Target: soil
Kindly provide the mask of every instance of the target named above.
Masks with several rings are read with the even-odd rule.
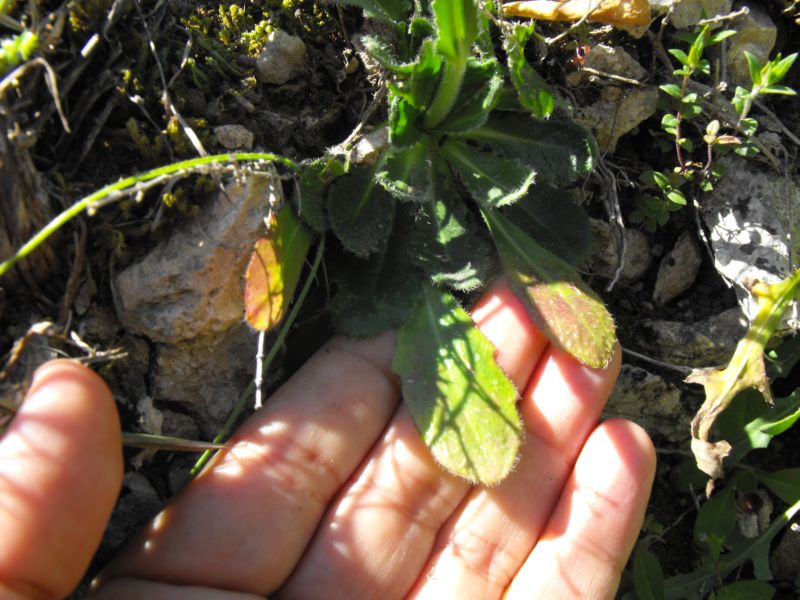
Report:
[[[144,2],[141,14],[129,4],[98,0],[80,13],[50,1],[52,45],[44,54],[57,74],[67,132],[39,68],[24,74],[17,86],[0,94],[0,119],[5,135],[0,141],[0,234],[0,255],[4,258],[73,201],[123,176],[197,154],[162,97],[161,71],[170,84],[170,100],[210,153],[222,152],[211,131],[217,124],[240,123],[255,135],[254,146],[301,161],[316,158],[348,137],[367,115],[371,126],[386,116],[372,105],[380,84],[378,75],[358,54],[353,42],[364,24],[360,11],[310,2],[248,3],[255,23],[269,7],[269,23],[303,39],[308,53],[308,72],[279,86],[259,83],[254,74],[255,57],[242,41],[221,41],[225,28],[218,2]],[[170,188],[150,190],[143,198],[122,200],[88,216],[77,217],[0,283],[0,349],[7,362],[20,358],[16,351],[32,325],[46,320],[54,323],[47,336],[31,336],[28,350],[1,382],[5,393],[19,396],[36,363],[54,354],[91,358],[108,377],[116,395],[135,398],[152,393],[150,377],[131,357],[112,360],[104,354],[117,347],[125,334],[116,318],[111,283],[114,273],[137,260],[184,222],[195,219],[217,187],[205,177],[191,177]],[[706,251],[698,274],[690,289],[662,307],[651,301],[660,258],[684,231],[697,231],[694,215],[690,208],[674,213],[666,225],[646,234],[655,258],[644,276],[605,292],[608,277],[594,276],[590,282],[603,295],[616,318],[622,345],[643,355],[651,354],[640,324],[647,318],[692,323],[736,306],[736,296],[717,273]],[[197,457],[193,454],[163,452],[145,459],[138,449],[126,450],[128,479],[113,520],[89,575],[97,571],[122,544],[173,495]],[[657,527],[643,533],[661,536],[652,547],[667,575],[692,570],[695,557],[691,544],[697,497],[671,485],[672,469],[688,459],[688,442],[680,446],[655,438],[660,462],[649,513]],[[600,78],[571,89],[565,78],[581,66],[575,54],[578,43],[620,45],[648,69],[653,65],[664,80],[650,37],[634,38],[623,32],[583,25],[552,47],[538,66],[551,84],[578,103],[592,103],[610,81]],[[644,169],[670,169],[675,154],[659,151],[661,110],[624,137],[604,160],[619,178],[634,180]],[[272,385],[289,375],[334,332],[323,311],[329,291],[321,284],[311,294],[288,340]],[[800,431],[796,428],[753,460],[777,469],[800,465]],[[684,384],[682,374],[630,355],[624,360],[652,371],[682,389],[682,400],[696,409],[702,401],[701,389]],[[766,1],[779,28],[777,50],[786,55],[800,50],[800,26]],[[800,136],[800,107],[793,97],[778,97],[768,102],[789,130]],[[607,220],[601,189],[605,182],[597,177],[582,186],[589,214]],[[636,187],[620,187],[621,212],[629,228]],[[123,408],[123,430],[139,430],[137,412]],[[789,391],[796,389],[800,372],[794,371],[775,385]],[[789,582],[776,582],[780,597],[794,597],[796,591]],[[800,90],[800,68],[795,68],[786,84]],[[563,25],[542,25],[545,37],[562,31]],[[148,34],[158,50],[158,64],[146,45]],[[116,20],[108,18],[118,4],[127,8]],[[85,46],[95,32],[102,32],[94,46]],[[241,39],[241,31],[232,25],[228,33]],[[137,350],[148,356],[147,341]],[[186,49],[190,59],[180,66]]]

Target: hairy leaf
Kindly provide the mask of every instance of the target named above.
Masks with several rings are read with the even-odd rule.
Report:
[[[478,34],[478,10],[475,0],[433,0],[432,4],[438,31],[436,46],[438,53],[449,60],[459,61],[469,54],[470,49]]]
[[[500,157],[471,147],[459,141],[449,140],[442,145],[441,150],[451,166],[472,196],[482,204],[494,208],[505,206],[515,202],[528,191],[534,180],[535,172],[515,159]]]
[[[414,262],[426,272],[434,283],[462,291],[472,291],[488,283],[491,270],[492,249],[485,239],[481,227],[462,202],[457,202],[457,192],[451,188],[453,182],[441,171],[447,167],[439,161],[434,161],[427,170],[428,180],[427,185],[420,197],[421,202],[409,243]]]
[[[402,21],[407,18],[412,4],[407,0],[333,0],[338,3],[353,5],[361,8],[369,15],[375,18],[394,23]]]
[[[406,148],[391,148],[385,156],[385,160],[375,176],[377,182],[392,195],[400,200],[412,202],[423,202],[430,186],[430,170],[429,143],[426,137],[416,144]]]
[[[524,55],[525,46],[535,30],[535,24],[528,25],[517,23],[512,25],[511,31],[503,37],[503,46],[507,55],[507,63],[511,81],[518,94],[519,103],[538,118],[542,119],[550,116],[554,108],[554,99],[549,86],[541,75],[531,67]]]
[[[750,290],[758,304],[758,311],[754,320],[738,345],[728,365],[723,369],[697,369],[687,378],[687,382],[704,385],[706,398],[691,424],[692,446],[699,468],[716,480],[724,474],[723,461],[732,448],[726,440],[711,442],[710,437],[712,428],[719,414],[726,409],[739,392],[751,388],[757,388],[763,395],[767,402],[772,403],[772,396],[765,369],[764,348],[779,324],[784,312],[797,293],[797,287],[800,282],[800,269],[793,276],[779,283],[771,285],[756,283]]]
[[[516,461],[523,430],[515,405],[517,394],[514,386],[496,363],[494,346],[477,328],[469,316],[450,294],[429,286],[424,286],[423,296],[410,320],[399,330],[392,368],[400,377],[404,400],[423,439],[438,462],[448,470],[472,482],[487,485],[497,484],[510,473]]]
[[[277,214],[273,214],[266,237],[258,239],[246,271],[245,304],[247,321],[257,330],[269,330],[282,320],[293,297],[306,256],[311,245],[312,237],[310,230],[297,219],[291,206],[286,205]]]
[[[497,103],[502,85],[502,78],[498,71],[496,60],[478,61],[471,58],[467,62],[467,66],[461,87],[452,107],[443,122],[436,127],[437,131],[452,132],[461,132],[471,130],[484,124]]]
[[[531,191],[508,209],[507,213],[510,220],[549,251],[576,267],[588,257],[592,250],[592,233],[588,216],[582,207],[574,202],[569,192],[547,188],[540,188]]]
[[[365,256],[383,248],[391,232],[395,209],[395,203],[392,197],[379,185],[373,180],[373,169],[364,167],[356,167],[348,174],[336,180],[331,187],[328,199],[328,215],[331,227],[345,248],[356,255]]]
[[[594,166],[598,154],[596,144],[593,139],[583,128],[572,122],[558,120],[538,121],[529,116],[519,113],[501,113],[492,117],[481,127],[459,135],[486,145],[505,156],[511,158],[515,158],[526,164],[538,174],[537,184],[543,182],[559,187],[564,186],[589,173]]]
[[[328,224],[326,212],[327,192],[327,186],[334,180],[344,174],[344,167],[340,162],[332,158],[316,159],[307,167],[303,171],[299,178],[298,189],[298,216],[320,234],[328,229]]]
[[[416,61],[403,67],[402,77],[398,77],[396,81],[392,82],[389,87],[393,94],[403,99],[419,111],[425,110],[435,91],[442,68],[443,62],[442,57],[437,54],[432,40],[426,39],[422,44]]]
[[[493,237],[506,273],[515,292],[525,303],[534,322],[556,347],[567,352],[582,363],[593,368],[605,368],[614,354],[616,337],[613,319],[598,296],[584,283],[570,265],[548,251],[527,235],[496,210],[481,208],[482,212]]]

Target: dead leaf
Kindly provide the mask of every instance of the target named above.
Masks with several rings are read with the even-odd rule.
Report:
[[[692,447],[699,469],[716,479],[724,475],[723,462],[731,447],[725,441],[713,442],[709,439],[716,419],[728,406],[738,393],[749,388],[755,388],[761,392],[768,403],[772,404],[772,396],[764,361],[764,349],[780,323],[784,312],[796,295],[800,277],[800,269],[792,277],[775,284],[755,283],[750,290],[758,306],[757,315],[739,343],[728,365],[723,369],[697,369],[687,378],[687,382],[704,385],[706,399],[691,423]]]
[[[552,21],[574,21],[582,19],[588,14],[587,20],[600,23],[614,25],[632,25],[636,26],[649,25],[651,18],[650,6],[648,0],[526,0],[515,2],[507,3],[502,6],[504,16],[513,16]]]

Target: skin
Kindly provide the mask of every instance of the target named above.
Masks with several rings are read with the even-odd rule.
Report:
[[[365,342],[334,338],[241,427],[229,447],[105,568],[95,583],[96,598],[242,599],[269,596],[281,598],[612,598],[642,522],[655,471],[655,452],[646,432],[628,421],[610,420],[598,425],[598,418],[619,371],[619,351],[606,370],[588,369],[550,346],[504,283],[497,283],[477,303],[472,316],[498,350],[498,361],[521,392],[519,408],[528,429],[519,464],[509,478],[493,488],[476,488],[438,468],[418,437],[389,368],[395,339],[389,334]],[[119,422],[109,390],[93,372],[71,362],[53,361],[37,371],[31,392],[0,444],[0,599],[61,598],[77,585],[101,537],[122,480]]]

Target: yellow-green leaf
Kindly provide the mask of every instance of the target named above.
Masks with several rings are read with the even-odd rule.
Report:
[[[273,213],[266,237],[258,239],[246,271],[245,308],[247,321],[257,330],[269,330],[282,320],[294,294],[304,262],[312,241],[312,232],[298,220],[290,206],[286,205],[277,214]]]
[[[423,439],[438,462],[449,471],[475,483],[490,485],[498,483],[508,475],[516,462],[523,430],[516,406],[517,393],[512,383],[495,362],[495,347],[478,329],[469,316],[449,293],[427,285],[423,289],[423,297],[409,321],[399,330],[395,355],[392,368],[400,376],[404,400]]]

